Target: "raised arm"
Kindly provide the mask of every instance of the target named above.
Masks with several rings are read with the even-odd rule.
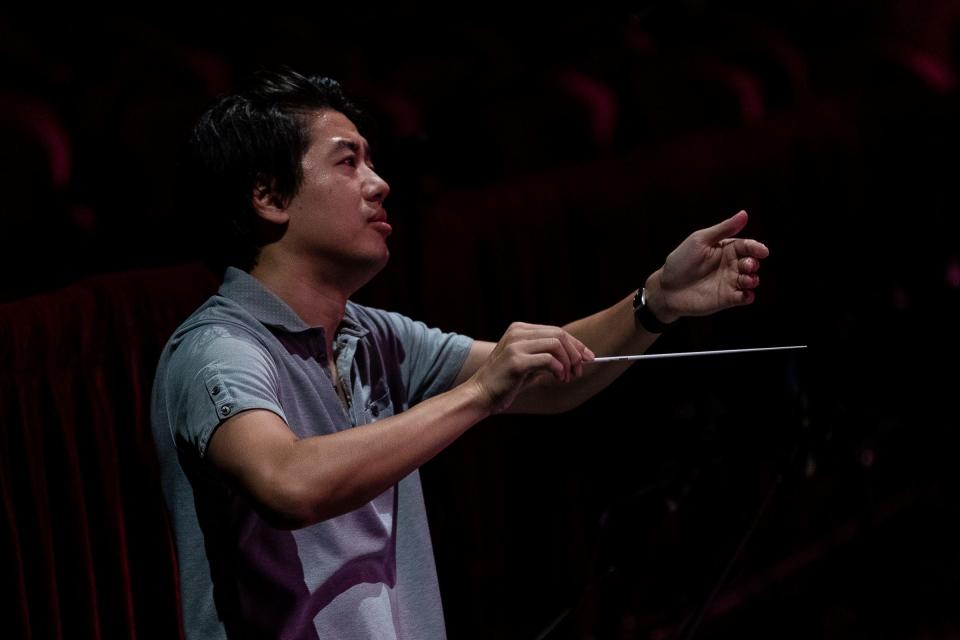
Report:
[[[669,254],[663,266],[647,278],[644,284],[651,310],[659,321],[668,324],[683,316],[709,315],[723,309],[752,303],[759,280],[757,273],[761,260],[770,255],[767,247],[758,241],[732,237],[745,227],[748,217],[744,210],[714,226],[694,232]],[[659,335],[645,330],[636,323],[633,308],[634,291],[611,307],[561,327],[552,328],[556,338],[564,347],[570,367],[583,373],[569,380],[543,378],[528,387],[517,398],[507,411],[515,413],[558,413],[577,406],[607,386],[633,364],[622,362],[583,367],[582,361],[597,356],[644,353]],[[476,341],[457,381],[468,379],[493,351],[494,343]]]

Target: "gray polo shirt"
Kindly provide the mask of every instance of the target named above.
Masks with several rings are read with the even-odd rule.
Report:
[[[440,595],[419,478],[416,471],[358,510],[294,531],[275,529],[259,516],[248,497],[225,483],[204,458],[211,434],[222,421],[246,409],[266,409],[278,414],[298,437],[329,434],[390,416],[450,388],[473,342],[466,336],[442,332],[399,314],[348,303],[334,343],[337,370],[348,391],[348,407],[341,402],[327,369],[324,327],[309,327],[292,309],[249,274],[231,266],[220,289],[177,329],[161,354],[152,396],[152,427],[162,471],[162,482],[176,537],[185,628],[188,640],[215,638],[440,638],[445,637]]]

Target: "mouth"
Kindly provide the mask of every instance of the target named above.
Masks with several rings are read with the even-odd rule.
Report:
[[[386,236],[389,236],[392,232],[392,227],[387,221],[387,216],[385,210],[381,210],[369,219],[368,223]]]

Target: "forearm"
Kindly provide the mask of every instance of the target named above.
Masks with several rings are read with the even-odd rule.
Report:
[[[205,453],[213,468],[238,485],[273,525],[288,528],[302,527],[351,511],[376,497],[438,453],[475,424],[492,413],[505,410],[524,389],[543,374],[569,380],[569,357],[557,334],[564,334],[559,328],[513,323],[492,350],[474,343],[466,360],[484,358],[480,367],[463,365],[469,371],[466,378],[459,374],[454,388],[393,417],[333,434],[299,439],[278,414],[265,409],[242,411],[221,424],[212,435]]]
[[[404,412],[368,425],[360,426],[336,433],[299,440],[291,448],[283,465],[286,482],[297,484],[296,494],[301,495],[299,524],[303,525],[324,520],[357,508],[373,499],[436,455],[471,427],[489,414],[474,384],[463,384],[445,393],[429,399]]]
[[[597,313],[570,323],[562,328],[585,344],[597,357],[644,353],[660,335],[650,333],[637,326],[633,310],[634,291],[614,305]],[[576,407],[609,385],[631,366],[631,361],[583,365],[583,375],[567,383],[561,383],[554,379],[543,379],[526,390],[514,403],[512,411],[518,413],[559,413]],[[653,296],[652,304],[657,304],[659,291],[658,273],[647,280],[648,294]],[[675,320],[665,309],[655,308],[656,315],[668,321]]]

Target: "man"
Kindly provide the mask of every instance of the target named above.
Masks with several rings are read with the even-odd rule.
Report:
[[[687,238],[643,285],[614,306],[562,328],[514,323],[496,344],[442,332],[396,314],[357,305],[348,299],[387,264],[390,227],[384,205],[390,186],[375,172],[367,142],[355,125],[362,118],[334,81],[285,71],[259,73],[248,90],[221,100],[199,120],[192,139],[192,171],[204,194],[198,202],[229,220],[238,252],[220,290],[178,328],[161,355],[153,396],[153,428],[176,536],[187,638],[443,638],[442,610],[417,469],[484,417],[497,412],[559,412],[577,405],[613,381],[628,364],[589,365],[594,356],[643,352],[672,320],[752,302],[759,262],[769,251],[757,241],[731,238],[747,224],[745,212]]]

